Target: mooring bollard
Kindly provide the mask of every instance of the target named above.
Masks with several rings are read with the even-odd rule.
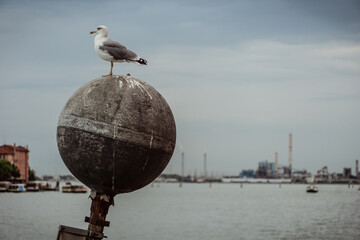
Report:
[[[176,140],[176,128],[174,118],[170,108],[163,97],[151,86],[142,81],[128,75],[126,76],[109,76],[96,79],[87,83],[77,90],[67,102],[60,115],[57,130],[57,141],[60,154],[66,166],[75,177],[90,188],[92,192],[90,196],[92,200],[90,216],[85,219],[89,224],[88,232],[90,239],[103,239],[103,226],[108,226],[109,222],[105,221],[109,206],[113,203],[114,195],[133,191],[143,187],[152,182],[166,167],[173,153]]]

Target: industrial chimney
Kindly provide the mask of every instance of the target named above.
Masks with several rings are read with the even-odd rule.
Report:
[[[204,154],[204,176],[205,180],[207,177],[207,158],[206,160],[207,156],[205,152]]]
[[[182,152],[181,157],[181,178],[179,186],[182,187],[182,183],[184,178],[184,152]]]
[[[293,163],[292,155],[292,133],[290,133],[289,136],[289,165],[290,177],[292,173],[292,161]]]
[[[278,171],[278,152],[275,152],[275,172],[277,175]]]
[[[357,179],[360,179],[359,170],[359,162],[360,161],[356,160],[355,175]]]

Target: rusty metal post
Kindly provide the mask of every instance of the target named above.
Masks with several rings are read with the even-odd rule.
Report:
[[[96,195],[92,200],[90,211],[90,217],[86,217],[84,221],[89,222],[88,230],[90,235],[90,239],[93,240],[102,239],[103,237],[103,231],[105,226],[109,227],[109,223],[106,219],[107,213],[109,208],[112,203],[111,202],[106,200],[107,199],[103,199],[101,195]]]

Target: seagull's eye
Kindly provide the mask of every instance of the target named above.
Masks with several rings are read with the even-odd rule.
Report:
[[[97,30],[100,30],[101,28],[102,27],[98,27]]]

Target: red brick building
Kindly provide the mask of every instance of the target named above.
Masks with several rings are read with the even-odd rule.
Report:
[[[0,159],[6,160],[10,162],[16,166],[20,171],[20,177],[16,179],[24,182],[28,182],[29,178],[29,173],[28,175],[29,169],[29,151],[27,145],[26,147],[18,146],[14,143],[14,145],[4,145],[0,146]]]

